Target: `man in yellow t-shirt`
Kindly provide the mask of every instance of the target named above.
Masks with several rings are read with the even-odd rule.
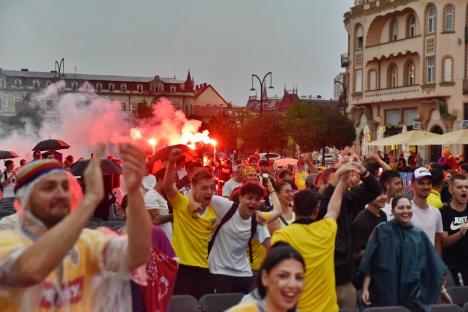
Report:
[[[127,226],[128,240],[96,230],[84,229],[97,206],[102,200],[104,190],[99,160],[104,149],[99,149],[83,174],[87,192],[83,197],[78,181],[65,170],[59,161],[48,159],[34,161],[25,166],[18,174],[15,189],[16,200],[15,205],[18,211],[19,223],[16,228],[0,231],[0,311],[31,311],[35,312],[56,311],[131,311],[131,297],[129,290],[132,271],[146,263],[151,255],[151,221],[145,208],[142,195],[139,190],[144,171],[144,158],[136,147],[125,144],[119,147],[124,163],[124,177],[128,191],[128,203]]]
[[[182,155],[181,150],[177,149],[173,149],[170,154],[164,179],[164,191],[173,209],[173,236],[172,243],[177,257],[179,261],[179,266],[174,290],[174,294],[189,294],[197,298],[213,291],[212,276],[208,269],[208,242],[217,224],[218,217],[214,209],[210,205],[215,189],[215,180],[211,173],[207,170],[201,169],[195,172],[192,177],[192,187],[190,196],[194,198],[190,201],[189,197],[178,192],[174,184],[175,168],[177,161]]]
[[[321,220],[315,222],[319,209],[318,205],[319,199],[317,193],[311,190],[303,190],[298,192],[294,199],[294,210],[297,218],[294,223],[275,232],[272,237],[272,244],[281,241],[287,242],[302,255],[306,264],[305,287],[297,306],[299,311],[330,312],[339,311],[335,287],[334,258],[335,240],[337,229],[336,220],[340,213],[342,198],[345,191],[350,172],[358,170],[351,164],[343,166],[335,173],[339,180],[329,203],[326,216]]]

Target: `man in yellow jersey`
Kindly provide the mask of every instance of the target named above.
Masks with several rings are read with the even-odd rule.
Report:
[[[336,220],[340,213],[343,194],[345,193],[350,173],[358,171],[357,167],[352,164],[348,164],[341,167],[335,174],[338,179],[338,182],[329,203],[325,217],[319,221],[315,221],[319,211],[319,198],[317,193],[311,190],[303,190],[298,192],[294,199],[294,209],[296,216],[296,221],[292,224],[275,232],[272,237],[272,244],[281,241],[287,242],[303,256],[306,265],[305,288],[297,305],[298,311],[331,312],[338,311],[336,292],[335,288],[334,259],[335,240],[337,229]]]
[[[97,206],[103,198],[104,190],[99,160],[102,153],[102,148],[96,154],[96,158],[92,159],[84,174],[84,178],[87,190],[83,197],[78,181],[66,171],[61,163],[50,159],[37,160],[28,164],[19,172],[15,188],[16,199],[15,206],[18,210],[19,224],[16,229],[0,231],[0,311],[67,311],[71,312],[92,311],[131,311],[130,279],[132,271],[147,262],[151,254],[151,221],[143,203],[143,198],[139,190],[144,171],[144,158],[136,147],[125,144],[119,147],[123,161],[123,174],[128,191],[127,226],[128,238],[105,234],[97,230],[84,229]]]
[[[217,216],[213,208],[210,204],[215,191],[215,179],[209,171],[204,169],[200,169],[195,172],[192,177],[192,184],[191,195],[196,202],[200,204],[200,209],[193,210],[189,197],[178,191],[174,185],[175,167],[178,160],[182,155],[181,150],[176,148],[171,150],[164,179],[163,185],[164,191],[173,209],[173,237],[172,241],[175,252],[179,262],[179,267],[175,285],[174,294],[189,294],[197,298],[212,291],[212,277],[208,269],[208,242],[217,224]]]

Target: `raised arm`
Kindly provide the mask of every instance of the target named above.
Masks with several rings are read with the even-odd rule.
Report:
[[[372,154],[370,158],[376,162],[379,166],[380,167],[384,170],[392,170],[392,168],[380,158],[377,154]]]
[[[355,165],[351,164],[341,166],[335,174],[334,179],[336,185],[327,207],[327,212],[324,217],[332,218],[336,220],[339,216],[341,209],[342,202],[343,196],[346,191],[346,187],[350,178],[350,173],[357,173],[358,175],[359,170]]]
[[[82,230],[86,225],[93,214],[95,209],[102,199],[104,194],[100,161],[104,148],[100,147],[95,154],[95,158],[91,160],[87,168],[84,173],[84,178],[86,186],[86,192],[83,200],[75,210],[41,236],[31,245],[24,250],[18,257],[10,270],[4,275],[0,274],[0,284],[11,286],[26,287],[40,283],[58,266],[77,240]]]
[[[140,190],[141,181],[145,173],[145,164],[143,156],[136,146],[128,144],[123,144],[119,147],[123,162],[123,175],[128,191],[128,201],[126,225],[128,238],[127,263],[129,269],[133,270],[147,262],[151,255],[152,246],[151,235],[152,225],[150,217],[145,206],[143,196]]]
[[[175,168],[177,161],[182,155],[181,150],[176,148],[171,150],[168,161],[164,178],[163,183],[163,188],[164,192],[168,198],[168,199],[172,199],[176,196],[178,191],[175,186],[174,184]]]
[[[270,179],[268,179],[267,186],[268,190],[271,195],[272,201],[271,205],[272,203],[273,210],[269,213],[269,217],[266,219],[267,223],[270,223],[278,219],[281,213],[281,204],[278,197],[278,194],[276,193],[272,183]]]

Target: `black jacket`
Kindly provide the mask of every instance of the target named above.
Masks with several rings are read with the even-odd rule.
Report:
[[[338,226],[335,244],[335,252],[334,256],[336,284],[338,286],[351,282],[354,277],[355,271],[355,263],[353,257],[353,245],[351,235],[351,222],[358,212],[364,209],[366,204],[372,201],[381,194],[381,189],[379,184],[372,174],[367,177],[362,179],[362,183],[344,194],[342,202],[340,214],[337,220],[337,226]],[[327,207],[334,190],[334,186],[328,186],[322,197],[320,206],[319,219],[323,218],[327,211]]]

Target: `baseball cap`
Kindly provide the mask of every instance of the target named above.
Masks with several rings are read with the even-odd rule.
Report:
[[[432,176],[429,170],[423,167],[419,167],[421,168],[417,168],[414,172],[412,178],[411,177],[412,182],[419,180],[425,177],[429,177],[432,181]]]

